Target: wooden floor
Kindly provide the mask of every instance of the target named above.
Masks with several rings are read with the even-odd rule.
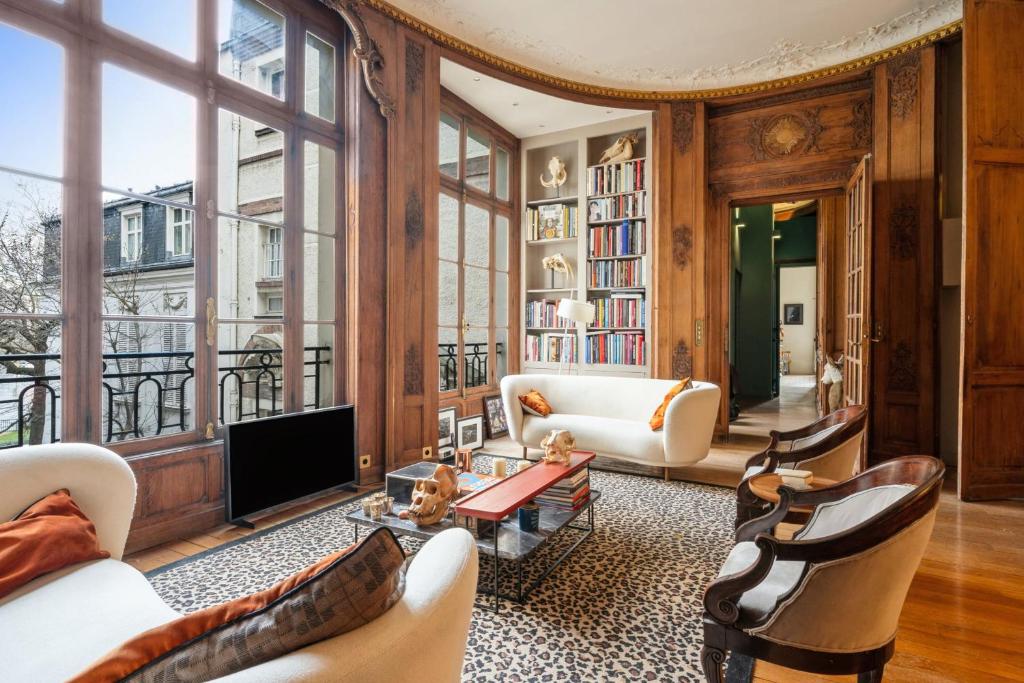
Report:
[[[949,475],[941,499],[935,531],[911,588],[901,616],[895,655],[886,670],[885,682],[923,683],[953,681],[968,683],[1024,682],[1024,501],[989,503],[962,503],[955,496],[955,476]],[[254,532],[225,524],[204,533],[133,554],[125,560],[144,572]],[[785,669],[760,662],[755,669],[755,680],[764,683],[810,683],[851,680],[855,677],[820,677]],[[258,520],[258,530],[343,500],[356,494],[335,494]],[[712,452],[723,459],[737,459],[757,450],[759,439],[739,437],[726,444],[715,444]],[[485,451],[514,450],[506,442],[487,443]]]

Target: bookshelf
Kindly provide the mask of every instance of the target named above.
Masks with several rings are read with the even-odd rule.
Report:
[[[641,115],[522,140],[523,198],[521,265],[522,366],[525,372],[556,372],[562,359],[572,363],[572,373],[648,376],[650,364],[649,334],[650,232],[649,226],[651,175],[647,154],[651,131],[651,115]],[[565,322],[556,315],[558,300],[573,295],[596,305],[596,320],[585,329],[576,329],[573,323],[565,333]],[[609,164],[597,164],[603,151],[628,132],[638,136],[631,160]],[[552,156],[559,156],[566,166],[567,181],[557,189],[544,187],[540,181]],[[574,278],[542,268],[543,258],[562,253],[574,268]]]

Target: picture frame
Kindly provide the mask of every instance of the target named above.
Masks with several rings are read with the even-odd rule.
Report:
[[[456,452],[455,446],[443,446],[438,448],[438,459],[443,462],[446,461],[453,460]]]
[[[497,438],[505,435],[509,433],[503,402],[501,394],[497,394],[483,397],[484,414],[486,418],[487,435],[489,439]]]
[[[438,449],[455,446],[456,422],[457,416],[455,407],[439,408],[438,413],[439,436]]]
[[[484,439],[484,418],[483,414],[479,414],[457,419],[456,428],[457,448],[468,448],[472,450],[476,450],[483,447]]]
[[[803,303],[792,303],[790,304],[784,304],[783,325],[801,325],[804,323],[803,318]]]

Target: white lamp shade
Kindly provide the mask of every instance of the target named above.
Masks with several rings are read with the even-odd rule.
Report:
[[[557,310],[557,315],[573,321],[577,323],[589,324],[593,322],[595,318],[595,309],[594,305],[589,303],[572,299],[563,299],[560,300]]]

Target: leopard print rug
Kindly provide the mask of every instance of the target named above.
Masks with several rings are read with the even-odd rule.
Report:
[[[463,669],[463,681],[531,682],[536,681],[704,681],[700,666],[702,592],[724,561],[733,542],[734,492],[730,489],[593,470],[591,485],[603,495],[595,505],[596,532],[536,589],[524,606],[505,600],[499,614],[475,609]],[[148,573],[154,588],[172,608],[186,613],[262,589],[353,541],[353,528],[343,517],[359,503],[347,501]],[[473,469],[490,470],[490,458],[475,456]],[[489,560],[482,563],[480,582],[489,581]],[[402,540],[413,551],[417,541]]]

